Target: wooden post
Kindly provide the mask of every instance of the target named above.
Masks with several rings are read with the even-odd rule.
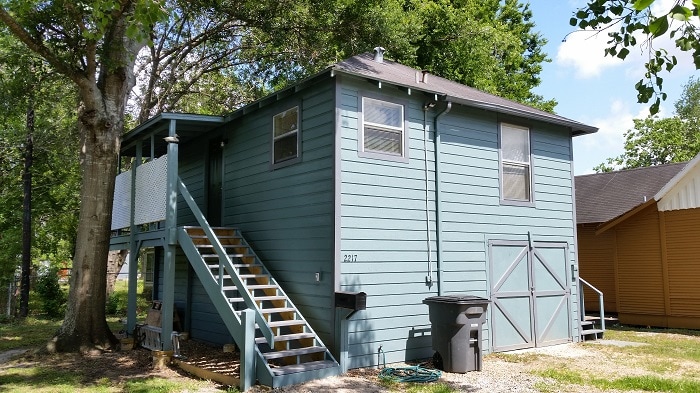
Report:
[[[255,354],[254,349],[255,341],[255,312],[249,308],[242,311],[241,318],[241,323],[243,327],[243,341],[240,346],[240,390],[243,392],[249,389],[254,383],[256,378],[255,371]]]
[[[129,253],[128,288],[127,317],[127,332],[133,335],[136,323],[137,289],[138,272],[137,268],[138,254],[141,245],[136,240],[136,233],[138,229],[135,223],[136,195],[136,172],[141,163],[142,157],[142,141],[138,140],[136,144],[136,152],[131,171],[130,210],[130,216]]]
[[[161,319],[161,337],[163,350],[172,350],[172,343],[169,339],[172,333],[173,321],[174,299],[175,264],[177,244],[177,200],[178,194],[177,190],[178,170],[178,142],[176,132],[176,122],[174,119],[170,121],[167,154],[167,195],[166,199],[167,203],[166,214],[166,240],[163,276]]]

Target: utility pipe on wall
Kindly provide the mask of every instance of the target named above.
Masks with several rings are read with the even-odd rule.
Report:
[[[435,102],[429,100],[423,107],[424,117],[423,115],[424,149],[424,161],[425,183],[425,211],[426,227],[428,272],[425,281],[427,286],[431,288],[433,284],[432,259],[431,233],[430,218],[429,195],[429,179],[428,156],[428,142],[427,111],[435,106]]]
[[[446,105],[443,111],[437,114],[434,119],[435,147],[434,146],[435,162],[435,171],[436,215],[436,238],[437,260],[438,291],[438,295],[443,295],[442,254],[442,228],[441,221],[442,209],[441,186],[441,168],[440,164],[441,150],[441,136],[439,124],[439,121],[442,117],[450,112],[452,105],[452,101],[446,101]]]

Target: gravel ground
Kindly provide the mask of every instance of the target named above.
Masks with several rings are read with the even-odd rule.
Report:
[[[605,357],[596,346],[586,346],[576,343],[509,352],[507,356],[493,355],[484,357],[482,370],[477,372],[457,373],[449,373],[443,372],[440,381],[460,392],[499,393],[604,393],[593,386],[565,385],[547,378],[532,374],[534,370],[567,366],[582,370],[595,372],[602,368],[617,370],[619,359]],[[314,381],[298,385],[275,389],[259,386],[255,386],[254,392],[342,393],[359,392],[377,393],[402,391],[400,385],[392,389],[388,389],[379,384],[376,369],[351,370],[347,375]],[[626,374],[636,374],[633,368],[627,369],[623,367],[620,371]],[[407,364],[393,364],[389,367],[401,367]],[[615,390],[606,390],[605,393],[615,393]],[[640,393],[628,391],[624,393]]]
[[[535,386],[547,386],[551,392],[557,392],[556,388],[548,386],[553,384],[545,378],[530,374],[527,362],[511,362],[492,356],[488,356],[484,359],[482,370],[477,372],[459,373],[449,373],[443,372],[440,381],[460,392],[506,393],[504,392],[535,393],[543,392]],[[378,369],[356,369],[343,376],[327,378],[298,385],[275,389],[259,386],[254,387],[253,392],[271,392],[326,393],[336,392],[341,393],[361,392],[374,393],[401,391],[400,385],[389,390],[378,383]],[[564,358],[590,356],[596,355],[576,344],[566,344],[534,350],[509,352],[512,354],[538,353],[550,357],[559,357]],[[408,365],[402,363],[388,365],[388,367],[402,367]],[[584,392],[597,392],[588,388]],[[569,392],[572,390],[562,390],[562,392]]]

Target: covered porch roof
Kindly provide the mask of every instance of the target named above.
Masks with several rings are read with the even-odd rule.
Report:
[[[225,119],[223,116],[171,113],[161,113],[136,127],[122,136],[122,141],[121,156],[132,157],[136,156],[136,150],[137,142],[141,141],[143,148],[142,154],[150,153],[153,157],[158,157],[166,153],[168,143],[163,139],[170,136],[170,125],[173,120],[176,124],[176,131],[180,142],[185,142],[207,133],[211,130],[218,127],[224,123]]]

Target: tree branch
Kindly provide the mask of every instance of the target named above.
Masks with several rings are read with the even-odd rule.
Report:
[[[64,75],[79,85],[85,83],[84,77],[79,70],[77,70],[64,62],[50,50],[46,47],[42,41],[31,36],[7,11],[4,7],[0,7],[0,21],[4,23],[14,35],[30,49],[45,59],[53,67],[60,73]]]

